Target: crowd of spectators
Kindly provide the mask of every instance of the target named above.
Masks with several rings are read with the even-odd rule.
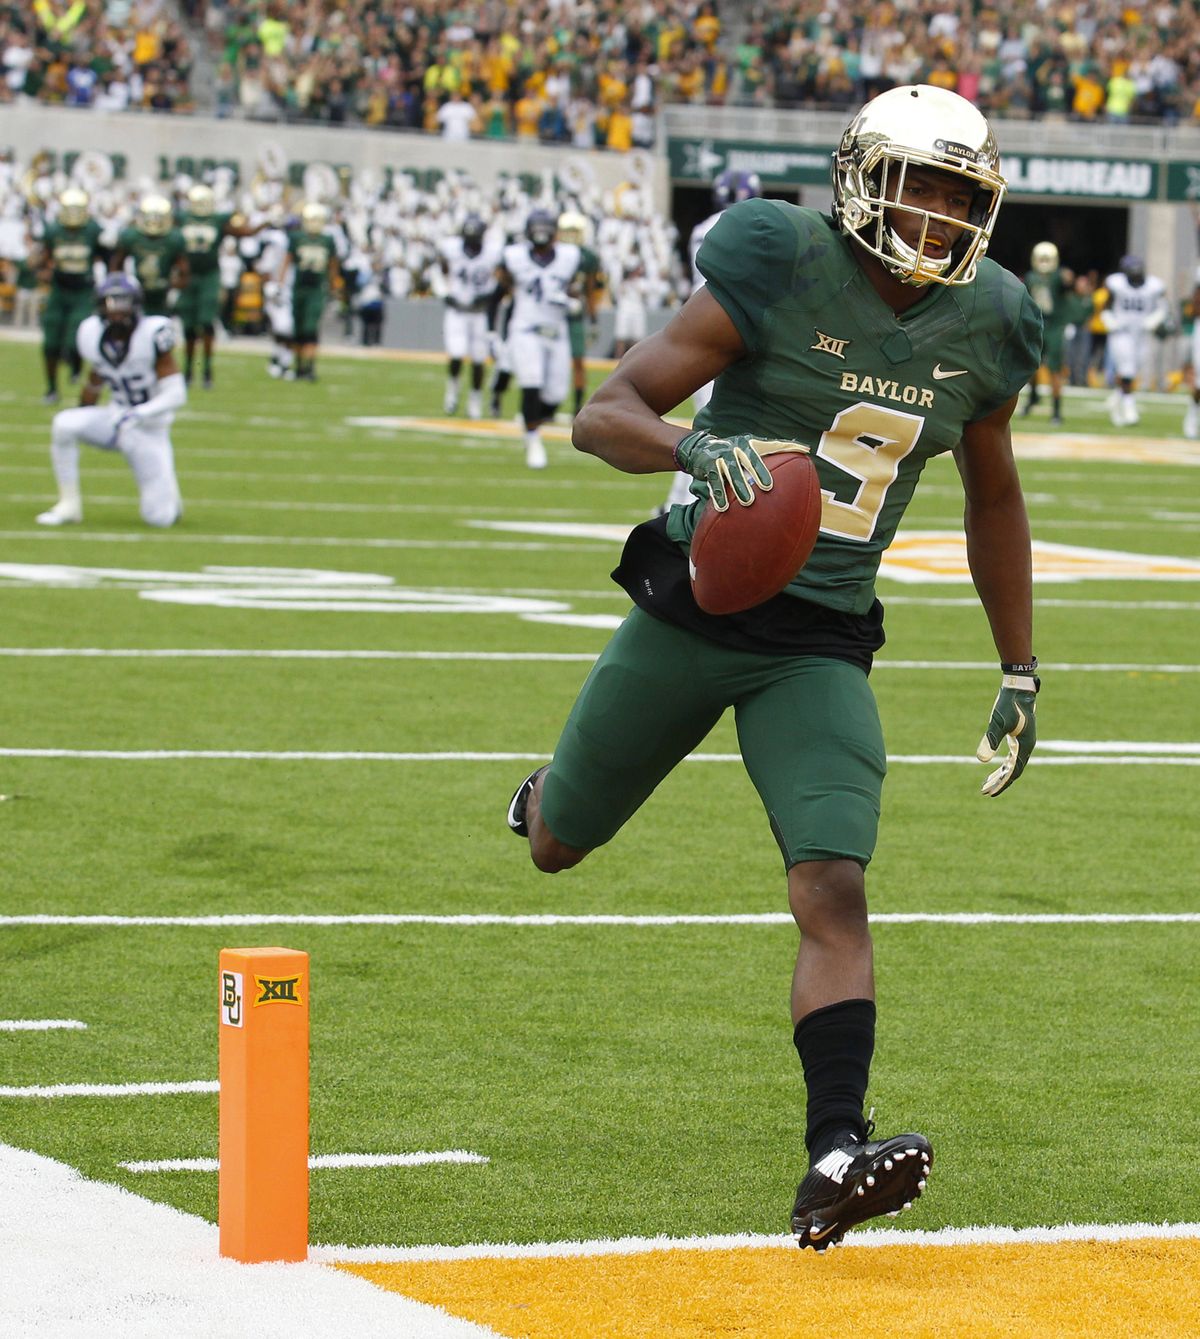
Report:
[[[1169,123],[1200,119],[1200,14],[1193,0],[1019,0],[1002,6],[987,0],[857,0],[843,7],[817,0],[794,0],[790,5],[765,7],[755,13],[731,55],[734,102],[850,108],[888,87],[922,81],[957,91],[989,115],[1006,118],[1044,117],[1116,123],[1136,121]]]
[[[722,29],[711,0],[645,0],[642,4],[553,2],[523,7],[496,0],[466,6],[453,0],[352,0],[336,4],[282,0],[206,0],[205,23],[218,56],[217,97],[219,111],[337,123],[353,122],[438,133],[448,138],[493,137],[621,150],[655,144],[657,110],[663,99],[692,97],[703,83],[700,60],[715,53]]]
[[[496,0],[177,0],[195,31],[203,31],[215,71],[214,104],[218,114],[426,131],[449,139],[498,138],[624,150],[656,144],[658,111],[667,103],[849,109],[897,83],[928,82],[956,90],[990,115],[1116,122],[1200,121],[1200,0],[1015,0],[1003,7],[981,0],[796,0],[787,3],[741,3],[723,19],[716,0],[539,0],[531,6]],[[193,110],[188,88],[192,57],[183,29],[153,0],[0,0],[1,99],[23,98],[81,106]]]
[[[37,103],[112,110],[140,109],[157,112],[186,112],[194,110],[189,86],[193,56],[181,24],[173,19],[160,0],[9,0],[0,7],[0,103]]]

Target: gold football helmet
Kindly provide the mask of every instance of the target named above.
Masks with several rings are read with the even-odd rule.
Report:
[[[1045,275],[1053,273],[1059,269],[1060,262],[1058,248],[1053,242],[1043,241],[1036,244],[1032,249],[1031,260],[1032,269],[1037,273]]]
[[[190,188],[187,195],[188,206],[191,213],[197,217],[209,217],[215,212],[215,196],[211,187],[202,183],[197,183]]]
[[[842,231],[879,260],[901,281],[920,286],[933,282],[950,285],[970,283],[988,246],[1007,184],[999,169],[999,151],[987,120],[969,101],[950,91],[928,85],[895,87],[868,102],[850,123],[833,158],[834,217]],[[907,172],[917,166],[962,175],[972,188],[973,201],[967,222],[899,203]],[[924,241],[933,220],[953,226],[960,234],[947,256],[927,255]],[[922,217],[921,231],[915,247],[904,242],[889,221],[888,214],[896,209]]]
[[[586,242],[588,231],[588,221],[583,214],[571,210],[562,214],[558,220],[557,236],[561,242],[583,246]]]
[[[82,227],[87,221],[89,216],[89,198],[86,192],[76,187],[68,187],[61,192],[58,198],[59,209],[58,220],[63,226],[70,228]]]
[[[329,211],[325,205],[316,201],[310,201],[305,203],[301,211],[301,224],[302,230],[310,235],[318,235],[322,233],[329,220]]]
[[[138,204],[135,220],[136,227],[145,234],[152,236],[162,236],[169,232],[172,226],[173,216],[170,203],[164,196],[149,194],[142,197]]]

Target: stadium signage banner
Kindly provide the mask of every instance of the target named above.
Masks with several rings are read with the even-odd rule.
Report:
[[[1200,164],[1159,162],[1145,159],[1122,159],[1007,153],[1002,155],[1002,169],[1010,181],[1010,194],[1140,201],[1200,199]],[[829,184],[830,159],[835,146],[802,146],[744,141],[672,138],[667,142],[671,176],[675,182],[709,183],[723,169],[757,172],[766,185],[779,188]]]

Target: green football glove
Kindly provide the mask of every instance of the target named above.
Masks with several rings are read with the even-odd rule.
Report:
[[[1036,696],[1040,688],[1040,680],[1035,673],[1037,663],[1036,658],[1029,665],[1003,666],[1002,684],[994,705],[986,732],[981,741],[976,755],[980,762],[993,761],[1006,740],[1009,752],[999,767],[988,776],[980,790],[987,796],[998,796],[1020,777],[1036,744]]]
[[[768,492],[774,486],[770,473],[757,451],[752,436],[743,434],[722,439],[702,430],[697,430],[684,437],[674,448],[674,457],[679,468],[692,475],[696,483],[691,490],[699,497],[707,498],[717,511],[725,511],[729,504],[729,488],[741,505],[748,506],[754,501],[754,486]]]

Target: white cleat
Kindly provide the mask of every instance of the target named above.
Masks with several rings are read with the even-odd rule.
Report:
[[[547,467],[548,459],[545,447],[539,436],[534,436],[527,442],[525,464],[532,469],[543,469]]]
[[[467,415],[469,419],[479,421],[482,417],[482,397],[481,392],[475,391],[470,391],[468,399]]]
[[[36,523],[43,526],[58,527],[65,525],[81,523],[83,518],[81,504],[77,502],[69,502],[61,500],[52,507],[36,517]]]
[[[1125,426],[1134,426],[1138,424],[1140,420],[1140,414],[1135,401],[1131,398],[1124,404],[1123,421]]]

